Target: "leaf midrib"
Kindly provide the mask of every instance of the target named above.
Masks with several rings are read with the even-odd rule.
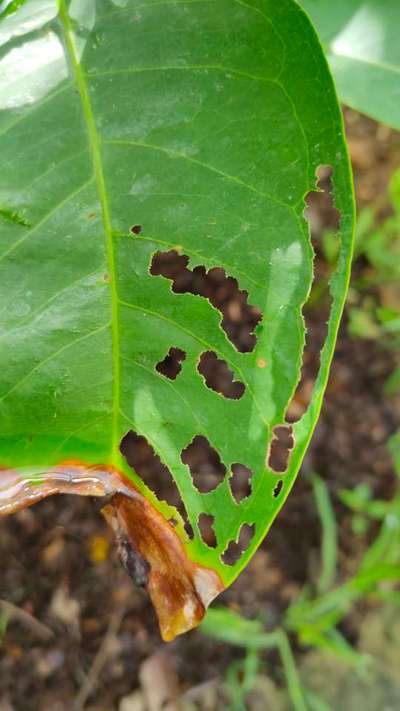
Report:
[[[104,176],[99,137],[84,73],[81,68],[80,62],[75,43],[74,33],[66,5],[65,0],[58,0],[59,14],[64,34],[66,51],[69,57],[75,81],[78,89],[87,131],[89,148],[92,160],[97,189],[101,208],[103,226],[105,235],[110,283],[111,309],[112,361],[113,382],[112,397],[111,457],[111,463],[116,464],[119,459],[119,439],[120,379],[120,348],[119,325],[119,300],[117,288],[115,256],[110,212]]]

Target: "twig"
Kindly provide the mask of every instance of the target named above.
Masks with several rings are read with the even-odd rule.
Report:
[[[32,615],[8,601],[0,600],[0,608],[10,620],[17,620],[39,638],[46,641],[54,637],[54,632],[48,627],[38,620]]]
[[[94,659],[91,667],[76,697],[73,707],[74,711],[83,711],[87,701],[92,692],[95,687],[103,669],[107,662],[109,657],[111,643],[117,635],[126,612],[127,602],[122,602],[116,611],[112,615],[107,629],[97,654]]]

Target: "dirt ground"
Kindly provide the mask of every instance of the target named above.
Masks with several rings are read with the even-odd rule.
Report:
[[[86,708],[92,711],[139,711],[143,708],[139,688],[151,693],[165,685],[166,695],[183,694],[187,708],[214,709],[215,689],[231,661],[241,655],[237,649],[210,640],[196,630],[166,646],[161,642],[153,611],[146,594],[134,587],[120,566],[109,529],[98,512],[99,504],[82,498],[57,498],[47,501],[0,522],[0,599],[9,603],[4,609],[11,616],[0,650],[0,711],[68,711]],[[248,617],[262,616],[271,629],[306,582],[316,580],[320,527],[306,474],[311,470],[318,472],[328,484],[336,510],[340,535],[340,574],[344,577],[352,571],[360,551],[351,532],[350,515],[338,498],[339,489],[367,481],[379,497],[390,498],[394,487],[393,465],[384,443],[400,425],[400,402],[384,397],[382,385],[394,368],[395,355],[375,342],[348,338],[345,318],[341,330],[322,416],[297,484],[272,530],[246,570],[220,600]],[[385,193],[388,177],[400,163],[400,135],[350,111],[345,112],[359,207]],[[309,313],[310,331],[304,386],[306,390],[318,362],[318,346],[327,316],[324,302]],[[357,620],[353,620],[345,631],[351,640],[358,636]],[[273,656],[269,660],[272,674],[280,681]],[[357,273],[364,268],[362,261],[354,266]]]

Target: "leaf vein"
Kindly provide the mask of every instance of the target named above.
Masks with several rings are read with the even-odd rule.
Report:
[[[109,145],[122,145],[147,149],[157,151],[165,154],[172,158],[182,159],[212,172],[220,176],[225,179],[229,180],[242,186],[262,197],[266,198],[273,202],[291,210],[293,209],[291,205],[280,200],[271,194],[260,191],[254,186],[244,181],[236,176],[233,176],[209,164],[194,158],[184,153],[178,151],[153,144],[131,140],[123,139],[106,139],[102,142]]]
[[[11,387],[0,399],[0,403],[3,401],[26,381],[36,372],[44,366],[58,357],[62,353],[81,342],[105,330],[110,324],[108,323],[69,342],[40,362]]]
[[[23,237],[16,241],[4,252],[0,256],[0,262],[1,262],[12,253],[28,239],[33,234],[49,220],[59,209],[63,207],[71,200],[78,195],[93,182],[93,175],[91,178],[64,198],[61,202],[57,203],[52,210],[45,214],[37,224],[30,230],[24,233]]]

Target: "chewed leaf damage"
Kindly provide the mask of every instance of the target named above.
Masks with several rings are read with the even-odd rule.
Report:
[[[157,614],[163,640],[168,641],[198,625],[202,619],[209,604],[223,590],[224,585],[215,571],[192,562],[188,557],[185,549],[174,528],[133,485],[126,477],[115,468],[98,466],[88,466],[80,462],[65,462],[47,471],[26,474],[11,470],[0,470],[0,516],[16,512],[54,494],[74,494],[86,496],[107,497],[107,503],[101,511],[115,533],[122,562],[135,582],[147,589]]]
[[[309,20],[295,1],[220,3],[143,3],[139,22],[130,22],[123,1],[109,3],[83,23],[67,0],[57,0],[50,22],[65,72],[54,72],[62,90],[49,93],[52,111],[42,110],[43,98],[10,86],[4,118],[7,129],[0,136],[0,152],[13,175],[13,200],[0,206],[1,253],[0,262],[0,463],[0,516],[60,492],[103,497],[104,514],[116,533],[120,559],[131,577],[149,591],[157,610],[165,640],[196,625],[211,599],[237,576],[255,552],[291,490],[320,411],[348,283],[352,248],[353,198],[341,113],[318,39]],[[288,406],[299,378],[305,338],[303,314],[313,279],[313,247],[304,213],[304,195],[318,192],[313,171],[318,164],[332,167],[335,206],[341,215],[337,264],[331,283],[332,303],[326,340],[304,415],[289,418]],[[292,424],[294,437],[282,443],[282,459],[269,461],[267,447],[275,453],[279,440],[271,429]],[[12,70],[28,46],[24,34],[14,37],[9,54]],[[46,146],[31,140],[46,118]],[[8,171],[3,172],[0,194],[10,195]],[[47,39],[48,14],[43,24],[33,42]],[[134,463],[133,486],[113,464],[129,475],[128,462]],[[35,475],[23,468],[26,462],[37,468]],[[46,77],[46,62],[37,75]],[[118,81],[107,75],[117,69]],[[68,94],[63,93],[67,73]]]

